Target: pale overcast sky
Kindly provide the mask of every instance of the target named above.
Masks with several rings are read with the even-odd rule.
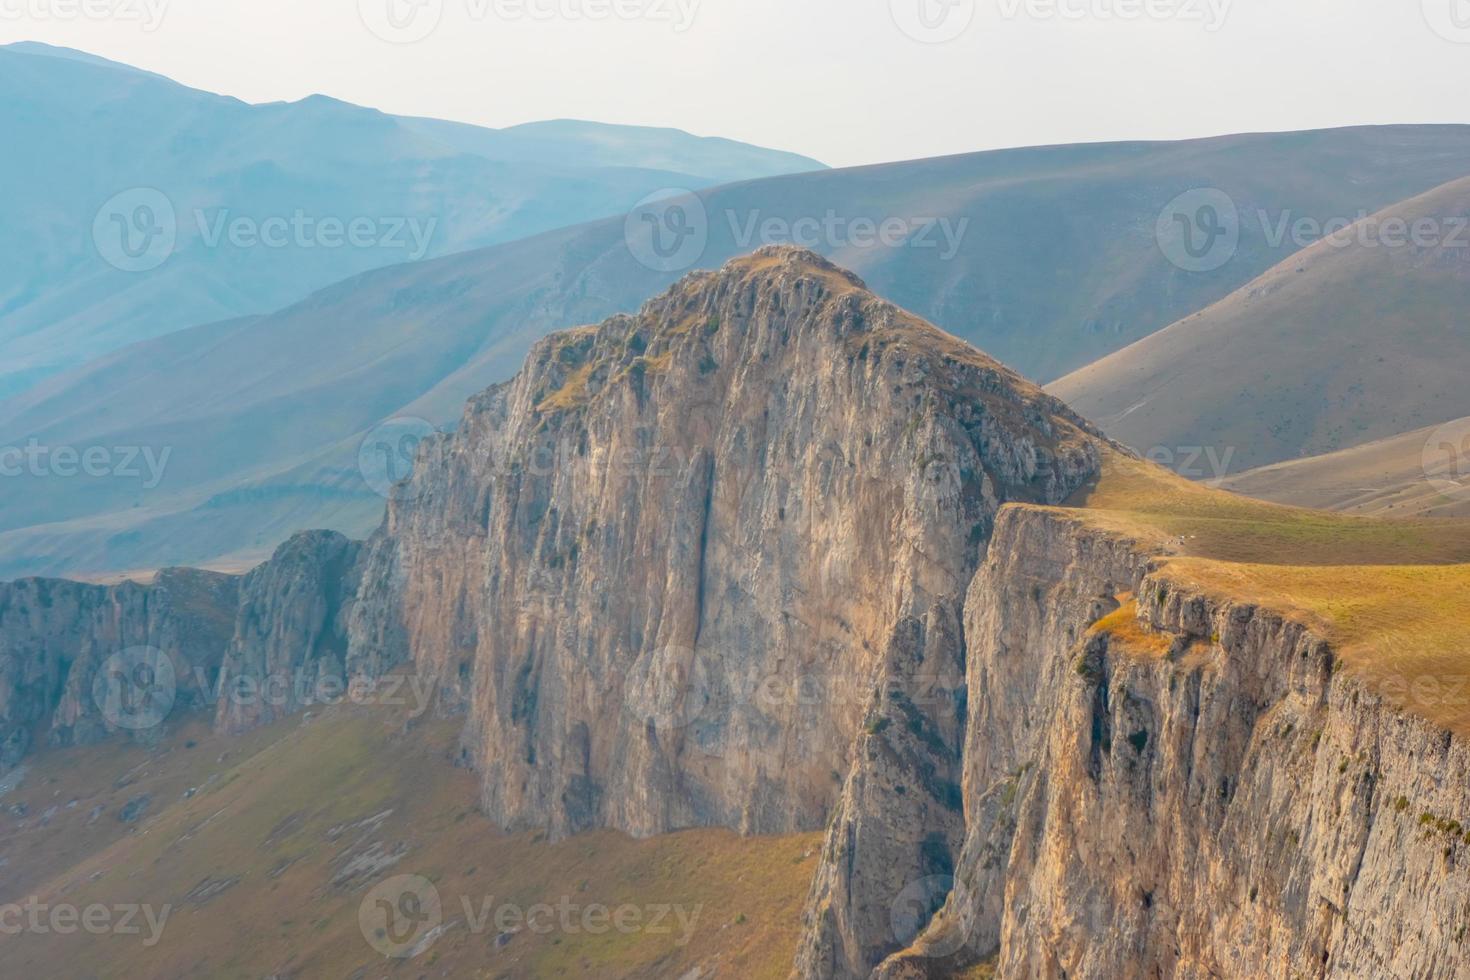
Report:
[[[0,0],[0,42],[34,40],[81,49],[165,74],[189,85],[253,101],[292,100],[317,92],[386,110],[499,126],[546,118],[573,118],[681,128],[805,153],[837,166],[1019,145],[1132,138],[1177,138],[1242,131],[1298,129],[1365,123],[1470,121],[1470,0]]]

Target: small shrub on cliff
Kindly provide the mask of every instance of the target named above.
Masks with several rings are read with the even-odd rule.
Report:
[[[1395,800],[1394,808],[1396,813],[1403,813],[1409,806],[1409,802],[1407,798],[1401,795]]]

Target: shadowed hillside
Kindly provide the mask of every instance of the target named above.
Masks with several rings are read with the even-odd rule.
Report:
[[[357,451],[369,429],[399,414],[452,425],[466,397],[513,374],[533,341],[554,329],[633,309],[683,274],[683,267],[651,268],[640,222],[629,247],[622,218],[549,233],[513,244],[365,274],[269,316],[203,326],[122,351],[0,407],[0,444],[144,446],[173,452],[160,484],[126,479],[69,480],[23,475],[0,507],[0,574],[93,572],[205,561],[242,552],[262,556],[294,529],[322,525],[364,535],[381,515],[382,501],[357,472]],[[1470,154],[1470,128],[1393,127],[1223,138],[1170,144],[1132,143],[1014,150],[783,177],[719,188],[683,205],[691,222],[703,214],[709,242],[680,260],[707,267],[763,244],[762,231],[818,235],[817,249],[862,275],[873,289],[1030,376],[1044,379],[1108,353],[1226,295],[1277,262],[1293,245],[1272,246],[1261,227],[1244,227],[1232,260],[1210,273],[1189,273],[1168,260],[1155,237],[1160,213],[1181,193],[1206,181],[1228,190],[1241,206],[1326,216],[1386,205],[1460,175]],[[890,245],[875,244],[858,219],[879,223],[901,218],[912,231]]]
[[[1306,456],[1332,452],[1470,414],[1470,388],[1463,383],[1470,352],[1470,181],[1467,177],[1387,209],[1288,260],[1220,302],[1132,346],[1055,382],[1051,390],[1124,442],[1145,453],[1155,448],[1213,447],[1220,458],[1231,452],[1235,471]]]

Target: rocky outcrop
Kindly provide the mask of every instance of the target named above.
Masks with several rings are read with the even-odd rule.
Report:
[[[964,790],[967,835],[944,910],[921,940],[877,971],[884,978],[945,976],[953,966],[998,953],[1000,976],[1132,977],[1458,977],[1470,975],[1470,784],[1466,741],[1386,704],[1338,666],[1330,646],[1301,622],[1267,609],[1208,596],[1173,581],[1144,550],[1062,511],[1020,507],[1003,511],[986,565],[971,587],[966,609],[970,724],[966,739]]]
[[[160,572],[151,586],[128,582],[109,587],[41,578],[0,584],[0,771],[15,764],[38,738],[52,745],[87,743],[119,730],[143,738],[157,736],[160,724],[176,711],[194,710],[210,701],[220,662],[232,630],[237,599],[236,577],[178,568]]]
[[[412,482],[397,493],[362,578],[382,599],[356,604],[358,634],[407,638],[413,660],[468,706],[464,758],[482,772],[484,808],[505,827],[548,827],[558,835],[604,826],[644,835],[703,825],[767,834],[832,826],[812,901],[810,971],[864,971],[897,947],[886,910],[870,905],[869,892],[910,876],[950,870],[962,836],[960,762],[965,705],[961,606],[1000,506],[1008,501],[1059,502],[1097,472],[1099,439],[1059,403],[981,354],[869,294],[856,278],[808,252],[770,248],[715,273],[696,274],[634,315],[550,337],[535,348],[521,376],[473,400],[458,431],[422,447]]]
[[[217,729],[238,733],[269,722],[320,701],[344,698],[348,684],[348,624],[358,587],[357,563],[361,545],[337,533],[320,531],[298,534],[279,547],[270,560],[245,575],[241,583],[234,632],[220,669],[215,718]]]

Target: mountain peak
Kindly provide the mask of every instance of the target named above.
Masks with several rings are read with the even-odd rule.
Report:
[[[868,285],[853,272],[837,265],[825,257],[810,249],[792,245],[774,244],[761,247],[749,255],[734,259],[727,263],[722,272],[726,274],[812,275],[835,283],[839,281],[848,287],[868,291]]]

